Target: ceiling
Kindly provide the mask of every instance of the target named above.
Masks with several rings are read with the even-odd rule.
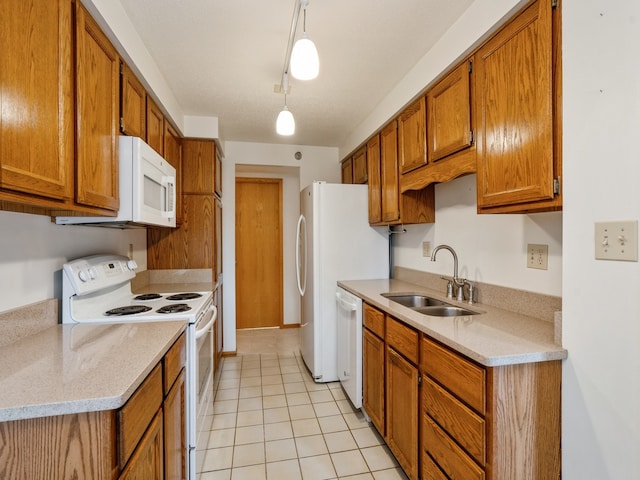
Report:
[[[284,103],[284,95],[274,92],[274,86],[280,84],[293,13],[297,0],[122,0],[120,1],[186,115],[217,116],[224,140],[340,147],[348,134],[363,121],[474,0],[310,0],[307,12],[306,30],[318,49],[320,60],[320,73],[317,79],[305,82],[291,78],[287,103],[296,120],[296,133],[289,138],[275,134],[275,120]],[[302,13],[296,37],[302,34]]]

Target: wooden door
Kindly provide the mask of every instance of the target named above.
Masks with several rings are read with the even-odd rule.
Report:
[[[426,114],[425,97],[421,97],[406,108],[398,117],[398,149],[399,161],[401,168],[401,172],[405,173],[427,164],[426,145]]]
[[[161,479],[164,479],[163,436],[163,418],[162,409],[160,409],[148,428],[118,480]]]
[[[185,427],[186,423],[186,401],[185,370],[183,369],[178,378],[165,398],[163,410],[164,412],[164,452],[165,480],[181,480],[186,478],[186,432]]]
[[[396,121],[393,121],[381,131],[380,136],[381,176],[382,222],[395,223],[400,220],[400,198],[398,172],[397,137],[397,126]]]
[[[120,131],[125,135],[146,138],[146,93],[145,89],[133,72],[127,65],[123,63],[121,69],[121,104]]]
[[[367,150],[368,189],[368,211],[370,224],[377,224],[382,222],[382,201],[381,170],[380,147],[380,136],[377,134],[369,140],[366,146]]]
[[[80,2],[76,2],[76,96],[77,128],[76,203],[113,210],[119,209],[117,126],[119,115],[119,76],[120,60],[116,50]]]
[[[478,130],[477,149],[478,176],[477,181],[478,208],[550,200],[554,198],[553,101],[552,41],[552,6],[549,0],[538,0],[484,45],[476,54],[475,69],[477,93],[475,113]]]
[[[147,94],[146,103],[146,142],[161,155],[164,155],[164,142],[163,138],[164,132],[164,115],[160,109]]]
[[[367,151],[366,146],[362,146],[353,156],[353,163],[352,167],[353,173],[353,183],[358,184],[366,184],[368,179],[367,162]]]
[[[429,162],[433,162],[469,147],[472,141],[470,84],[471,68],[471,62],[464,62],[449,74],[427,93],[428,130],[428,154]]]
[[[418,478],[418,417],[419,413],[418,404],[418,369],[391,348],[387,347],[386,352],[387,383],[386,388],[386,437],[387,443],[410,479],[414,480]]]
[[[71,1],[63,0],[42,2],[31,0],[1,0],[0,5],[0,16],[2,23],[0,38],[0,50],[2,54],[0,73],[0,188],[35,194],[59,200],[72,198],[74,158],[73,133],[73,93]]]
[[[384,376],[385,368],[385,350],[384,341],[365,328],[363,331],[363,407],[380,433],[385,434],[384,400],[385,384]]]
[[[263,178],[236,178],[236,329],[282,326],[283,318],[282,209],[282,180]]]

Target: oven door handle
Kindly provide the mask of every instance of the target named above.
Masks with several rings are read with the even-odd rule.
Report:
[[[204,327],[200,328],[196,328],[195,333],[195,339],[197,340],[204,336],[208,331],[210,329],[217,317],[217,309],[213,304],[211,307],[211,311],[213,311],[211,318]]]

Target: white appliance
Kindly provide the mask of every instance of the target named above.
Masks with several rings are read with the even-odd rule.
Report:
[[[300,348],[302,357],[316,382],[337,381],[337,347],[335,290],[337,281],[362,279],[389,278],[389,240],[386,228],[372,227],[368,224],[368,189],[366,185],[334,184],[315,182],[302,190],[300,203],[301,213],[298,223],[296,250],[297,279],[302,303],[301,313]]]
[[[345,392],[355,408],[361,408],[363,391],[362,352],[362,299],[338,286],[336,290],[337,324],[338,353],[337,358],[338,377]]]
[[[130,282],[135,276],[136,263],[125,256],[113,255],[97,255],[77,259],[63,265],[62,282],[62,323],[114,323],[187,320],[186,393],[186,451],[188,479],[196,479],[196,452],[203,452],[207,449],[208,436],[213,416],[213,324],[217,316],[217,310],[213,303],[213,292],[189,292],[174,294],[151,293],[139,295],[132,294]]]
[[[153,226],[176,227],[176,195],[175,182],[176,172],[174,167],[141,139],[137,137],[119,136],[119,197],[120,205],[117,217],[83,217],[79,216],[63,217],[56,217],[56,224],[83,224],[121,228]]]

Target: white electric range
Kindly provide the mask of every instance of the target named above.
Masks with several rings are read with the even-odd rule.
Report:
[[[114,323],[186,320],[187,324],[186,397],[186,437],[187,478],[193,480],[196,476],[196,451],[203,451],[206,447],[209,428],[203,427],[204,423],[211,421],[213,404],[213,359],[214,351],[212,326],[217,316],[217,311],[214,305],[212,292],[150,293],[139,295],[132,293],[131,281],[135,276],[136,262],[124,256],[114,255],[96,255],[75,259],[63,265],[62,284],[62,323]]]

